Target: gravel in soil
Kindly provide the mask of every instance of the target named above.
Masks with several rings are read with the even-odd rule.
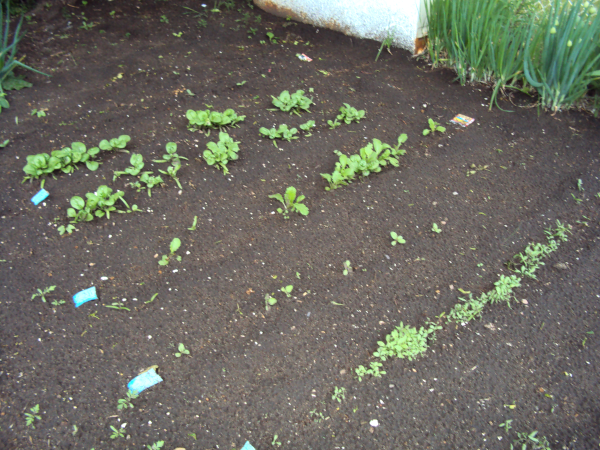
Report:
[[[197,2],[142,2],[40,5],[19,50],[29,64],[52,75],[51,79],[28,73],[33,88],[9,92],[11,107],[0,114],[0,141],[11,140],[0,152],[2,191],[0,195],[0,447],[8,449],[136,449],[164,439],[166,448],[240,448],[247,439],[257,448],[352,449],[375,448],[508,449],[517,432],[539,431],[555,449],[596,448],[600,442],[598,369],[599,235],[599,121],[580,112],[538,113],[529,99],[513,93],[500,104],[514,113],[488,110],[489,87],[455,85],[452,72],[436,70],[398,49],[374,62],[380,44],[280,19],[239,2],[233,10],[205,14],[205,28],[187,8],[201,9]],[[544,241],[543,232],[558,219],[571,225],[572,236],[517,293],[518,303],[488,307],[481,319],[465,326],[445,325],[423,358],[384,362],[385,376],[357,381],[353,369],[369,363],[379,341],[400,322],[418,327],[452,308],[464,291],[483,293],[507,270],[505,263],[530,242]],[[188,158],[179,172],[182,190],[171,180],[147,194],[128,187],[131,176],[112,181],[113,171],[128,167],[130,154],[103,151],[99,171],[80,170],[45,181],[51,196],[37,207],[30,202],[40,182],[21,184],[26,155],[57,150],[80,140],[89,147],[122,134],[130,135],[129,151],[143,154],[147,170],[158,171],[167,142],[177,142],[179,154]],[[394,145],[402,132],[409,136],[400,164],[330,193],[320,173],[331,173],[337,160],[334,150],[353,155],[374,138]],[[200,154],[218,135],[188,132],[185,112],[209,107],[220,112],[231,107],[247,119],[228,133],[240,144],[240,159],[230,163],[227,176],[206,164]],[[71,197],[95,191],[100,184],[124,191],[127,202],[144,210],[78,224],[74,234],[59,236]],[[153,364],[165,381],[143,392],[127,410],[116,409],[130,379]],[[290,186],[305,195],[310,214],[283,220],[269,196]],[[271,95],[302,89],[316,102],[302,117],[272,110]],[[275,145],[258,134],[259,127],[296,126],[310,119],[318,123],[311,136]],[[367,113],[363,121],[331,130],[326,124],[345,102]],[[70,296],[94,285],[100,298],[74,309]],[[181,238],[181,260],[158,266],[174,237]],[[421,136],[429,117],[443,124],[448,132]],[[459,112],[475,119],[466,129],[448,123]],[[38,403],[40,419],[27,428],[24,414]],[[390,231],[403,235],[406,244],[391,247]],[[34,292],[55,285],[45,304]],[[110,439],[111,428],[124,426],[124,438]],[[277,304],[265,311],[266,293],[276,296]],[[331,399],[336,387],[346,389],[342,402]],[[46,117],[31,116],[31,109],[47,109]],[[181,342],[191,353],[174,357]],[[342,275],[345,260],[351,261],[352,274]],[[296,53],[306,53],[313,62],[299,61]],[[293,284],[290,298],[278,290]],[[118,301],[130,310],[106,308]],[[498,425],[513,420],[508,433]],[[281,40],[270,44],[267,31]],[[188,230],[197,215],[197,229]]]

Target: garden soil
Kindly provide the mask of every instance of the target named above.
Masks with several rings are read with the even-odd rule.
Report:
[[[593,449],[600,444],[599,206],[600,121],[577,110],[552,114],[536,109],[535,100],[512,92],[500,97],[499,108],[489,109],[490,87],[458,85],[450,71],[437,69],[401,50],[385,51],[374,61],[380,44],[274,17],[242,3],[216,13],[194,1],[151,1],[93,2],[39,5],[18,50],[24,61],[52,76],[21,72],[34,87],[7,93],[11,107],[0,114],[0,141],[11,140],[0,152],[0,448],[7,449],[141,449],[163,440],[165,449],[240,449],[247,440],[257,449],[508,449],[518,434],[536,431],[555,449]],[[101,168],[48,177],[44,187],[51,195],[36,207],[30,200],[40,188],[40,180],[21,183],[27,154],[48,153],[81,141],[88,147],[123,134],[132,136],[127,148],[144,156],[145,170],[166,170],[159,162],[169,141],[186,160],[178,174],[182,188],[169,178],[149,196],[130,187],[133,177],[113,178],[113,172],[129,166],[130,153],[101,152]],[[466,324],[447,323],[444,317],[460,299],[488,291],[501,274],[510,275],[507,263],[529,243],[546,241],[544,231],[559,220],[571,226],[568,238],[537,272],[537,279],[524,279],[510,304],[488,305],[481,318]],[[338,150],[350,156],[375,138],[394,145],[402,132],[408,135],[399,164],[331,192],[320,174],[333,172]],[[239,160],[230,162],[227,176],[201,158],[207,144],[219,135],[188,131],[186,110],[232,108],[246,120],[226,131],[240,144]],[[420,328],[430,320],[444,325],[423,357],[384,361],[382,377],[357,379],[355,368],[372,363],[377,344],[400,323]],[[71,197],[95,191],[101,185],[124,191],[127,203],[143,210],[77,224],[74,233],[59,235]],[[132,401],[133,408],[117,410],[117,401],[126,397],[128,381],[154,364],[163,380]],[[309,111],[300,116],[273,110],[271,95],[300,89],[315,101]],[[317,125],[311,135],[275,145],[258,131],[285,123],[296,128],[311,118]],[[306,217],[293,213],[286,221],[269,195],[282,192],[295,185],[311,212]],[[343,102],[367,112],[364,120],[330,130],[325,121],[334,119]],[[94,285],[100,298],[75,308],[71,296]],[[157,265],[176,236],[183,244],[168,266]],[[429,117],[446,127],[446,132],[423,136]],[[465,129],[449,122],[457,113],[476,119]],[[51,285],[57,288],[43,299],[31,295]],[[406,244],[391,246],[391,231],[403,236]],[[26,426],[26,415],[39,404],[33,426]],[[267,312],[264,295],[272,294],[278,302]],[[205,28],[188,8],[205,13]],[[181,342],[190,353],[175,357]],[[343,275],[344,261],[350,261],[351,273]],[[279,290],[293,284],[290,298]],[[112,426],[124,435],[111,440]],[[45,108],[45,118],[30,113]],[[280,40],[271,44],[267,31]]]

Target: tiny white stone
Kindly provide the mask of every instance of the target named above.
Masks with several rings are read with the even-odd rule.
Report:
[[[370,426],[374,427],[378,427],[379,425],[379,423],[377,419],[374,419],[370,421]]]

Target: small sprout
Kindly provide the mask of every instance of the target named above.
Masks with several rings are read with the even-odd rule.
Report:
[[[509,430],[512,428],[511,424],[513,420],[514,419],[509,419],[499,425],[500,428],[504,428],[505,431],[508,435]]]
[[[73,233],[76,229],[74,225],[70,224],[69,224],[66,226],[62,225],[57,228],[57,230],[61,236],[65,234],[65,232],[69,234],[69,235]]]
[[[34,423],[36,419],[41,421],[42,417],[38,414],[39,412],[39,404],[36,404],[34,407],[30,408],[30,412],[28,412],[24,413],[26,420],[26,426],[28,426],[34,429],[35,429],[35,427]]]
[[[345,400],[346,388],[342,387],[339,387],[335,386],[334,388],[334,392],[332,396],[332,400],[342,403],[343,400]]]
[[[406,242],[404,238],[396,233],[392,231],[390,233],[392,240],[391,244],[394,246],[397,244],[405,244]]]
[[[429,125],[429,129],[424,129],[423,132],[423,136],[425,136],[431,133],[433,134],[437,131],[443,134],[446,130],[446,128],[442,126],[437,122],[436,123],[433,119],[429,118],[428,121]]]
[[[170,246],[170,251],[169,255],[162,255],[161,259],[158,263],[159,265],[164,266],[168,265],[171,259],[171,258],[175,257],[176,261],[181,261],[182,257],[180,255],[176,255],[176,251],[180,248],[181,244],[181,240],[179,238],[175,238],[171,241]]]
[[[51,286],[43,289],[43,290],[38,288],[36,293],[32,295],[31,299],[33,300],[37,297],[41,297],[42,300],[45,304],[47,301],[45,297],[47,295],[55,290],[56,286]]]
[[[442,229],[440,228],[439,227],[436,223],[433,223],[432,227],[432,231],[438,234],[442,232]]]
[[[583,192],[584,191],[582,179],[578,179],[577,182],[577,189],[579,192]]]
[[[192,226],[187,229],[190,231],[194,231],[196,230],[197,220],[198,217],[196,216],[194,216],[193,222]]]
[[[343,264],[343,275],[345,276],[349,275],[353,271],[350,260],[346,260]]]
[[[131,404],[131,400],[138,398],[138,393],[135,391],[129,390],[126,394],[126,398],[120,399],[118,400],[117,405],[118,410],[123,410],[128,408],[132,408],[134,407],[132,403]]]
[[[271,307],[275,305],[277,302],[276,298],[272,297],[272,295],[270,294],[266,294],[265,297],[265,307],[266,311],[269,311]]]
[[[112,435],[111,433],[110,439],[114,439],[121,438],[125,437],[125,432],[124,428],[125,428],[127,424],[123,423],[121,427],[117,428],[111,425],[110,428],[112,431]]]
[[[284,287],[283,287],[279,290],[282,292],[289,298],[291,297],[291,293],[293,289],[293,285],[289,285]]]
[[[178,352],[175,353],[175,357],[179,358],[183,356],[184,355],[189,355],[190,353],[191,352],[187,349],[185,347],[183,343],[179,343],[178,348]]]
[[[309,215],[309,208],[301,202],[305,199],[305,196],[303,195],[296,196],[297,192],[295,187],[291,186],[286,189],[284,196],[278,193],[270,195],[269,194],[269,198],[273,198],[279,201],[283,204],[284,208],[277,208],[277,212],[283,215],[284,219],[289,219],[289,212],[296,212],[304,216]]]
[[[164,441],[157,441],[151,445],[147,445],[147,450],[160,450],[164,445]],[[192,434],[191,432],[190,434]]]

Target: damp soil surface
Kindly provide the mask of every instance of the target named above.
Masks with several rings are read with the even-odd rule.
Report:
[[[508,449],[518,433],[538,432],[555,449],[592,449],[600,444],[600,363],[599,120],[574,110],[553,115],[536,109],[534,100],[516,95],[499,99],[503,110],[488,110],[489,86],[459,86],[450,71],[437,69],[397,48],[375,60],[380,44],[271,16],[244,3],[217,13],[193,1],[141,1],[39,5],[18,50],[25,62],[53,76],[23,73],[34,87],[7,93],[11,106],[0,114],[0,141],[11,140],[0,152],[0,447],[4,449],[140,449],[162,440],[166,449],[239,449],[248,440],[256,449]],[[27,154],[48,153],[81,141],[88,147],[123,134],[131,136],[127,149],[144,156],[145,169],[158,173],[167,142],[176,142],[179,155],[187,158],[178,174],[182,189],[169,177],[149,195],[128,185],[134,178],[112,174],[129,166],[130,153],[102,151],[95,173],[84,168],[45,179],[49,198],[35,207],[30,199],[40,188],[40,180],[21,184]],[[506,263],[531,242],[545,242],[544,230],[558,221],[569,224],[571,235],[537,272],[537,280],[524,279],[510,304],[488,305],[481,318],[466,324],[448,323],[443,317],[461,298],[489,291],[501,275],[510,275]],[[408,135],[399,164],[329,193],[321,173],[331,173],[338,158],[334,150],[353,155],[375,138],[395,145],[402,132]],[[421,328],[429,319],[443,326],[425,354],[414,360],[396,359],[383,362],[383,377],[356,379],[355,368],[372,363],[377,344],[400,323]],[[219,135],[188,131],[185,112],[209,108],[220,112],[231,107],[246,120],[226,131],[240,144],[239,159],[230,163],[227,176],[203,160],[202,153]],[[95,191],[101,184],[124,192],[126,202],[143,210],[77,224],[73,234],[59,235],[58,226],[66,225],[70,197]],[[131,378],[154,364],[164,381],[146,390],[125,411],[117,408]],[[309,111],[299,116],[273,110],[271,95],[300,89],[315,101]],[[317,122],[311,135],[276,145],[259,134],[259,128],[285,124],[295,127],[309,120]],[[295,185],[311,212],[306,217],[293,213],[286,221],[269,195],[283,191]],[[344,102],[367,112],[364,120],[330,130],[325,121],[333,119]],[[94,285],[100,298],[75,308],[71,296]],[[175,237],[183,244],[167,267],[157,264]],[[429,117],[446,127],[446,132],[423,136]],[[476,119],[465,129],[449,122],[458,113]],[[34,427],[26,426],[26,415],[38,404]],[[404,237],[406,244],[391,246],[391,231]],[[34,292],[55,285],[44,303]],[[278,299],[268,312],[265,307],[266,293]],[[190,353],[175,357],[181,342]],[[46,110],[46,117],[31,115],[32,109]],[[111,440],[111,426],[124,435]],[[289,298],[279,289],[293,284]],[[344,261],[353,271],[344,276]]]

